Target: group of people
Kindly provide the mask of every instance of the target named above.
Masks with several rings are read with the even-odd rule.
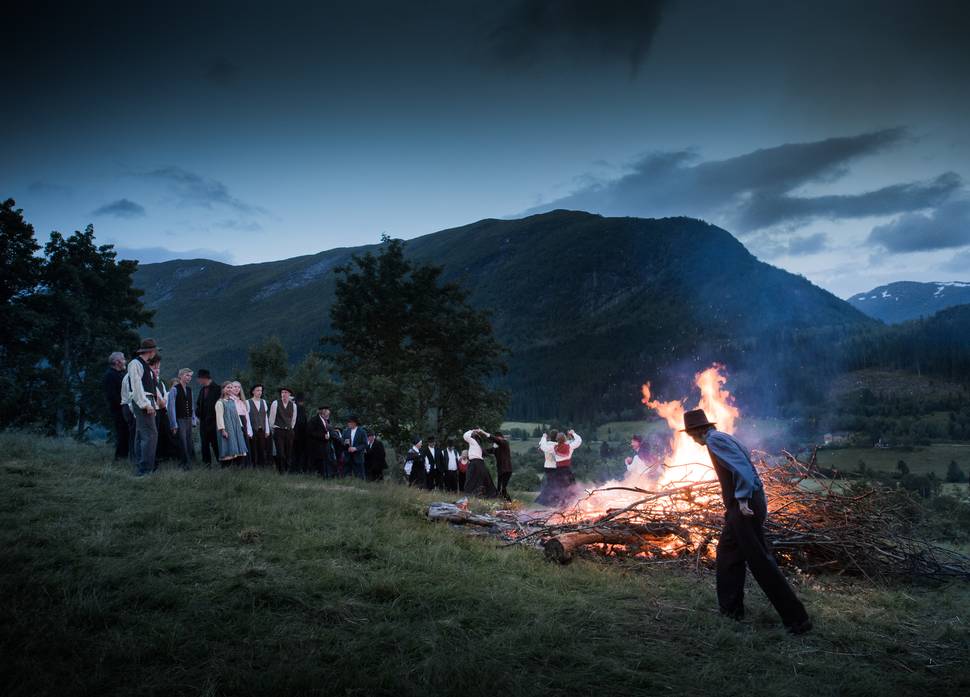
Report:
[[[512,474],[512,460],[509,439],[499,431],[490,434],[479,427],[465,432],[461,438],[467,447],[460,450],[456,447],[454,438],[447,438],[441,446],[435,436],[425,438],[413,437],[411,447],[404,458],[404,471],[409,485],[424,488],[466,493],[485,498],[502,497],[509,501],[508,485]],[[494,456],[498,480],[496,484],[484,462],[486,456]]]
[[[267,401],[263,385],[252,385],[247,397],[239,380],[216,384],[208,370],[180,369],[168,388],[162,379],[159,348],[153,339],[144,339],[130,363],[121,352],[112,353],[104,380],[105,397],[114,421],[116,436],[116,459],[130,458],[139,477],[157,470],[160,443],[169,443],[182,467],[189,470],[195,462],[195,428],[199,433],[202,462],[206,465],[261,467],[274,466],[279,473],[313,472],[325,477],[353,476],[374,481],[382,478],[387,467],[385,447],[378,437],[361,426],[358,416],[349,416],[343,429],[333,423],[330,407],[322,406],[309,418],[301,401],[288,387],[280,387],[277,398]],[[193,376],[199,392],[195,394],[192,386]]]

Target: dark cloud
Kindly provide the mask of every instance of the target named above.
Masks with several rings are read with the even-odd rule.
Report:
[[[787,253],[793,256],[813,254],[823,251],[827,248],[828,238],[825,233],[817,233],[809,235],[794,237],[789,240],[787,244],[788,248]]]
[[[178,251],[162,247],[152,247],[136,248],[121,246],[115,246],[115,250],[119,259],[127,259],[136,260],[143,264],[154,263],[178,259],[206,259],[228,263],[232,262],[232,255],[227,249],[222,251],[200,248]]]
[[[956,173],[947,172],[930,181],[898,184],[855,195],[831,195],[811,197],[797,197],[785,195],[755,195],[741,208],[737,219],[742,229],[756,229],[778,224],[803,224],[815,219],[835,219],[887,215],[929,208],[939,205],[962,188],[962,179]]]
[[[791,193],[806,185],[836,182],[847,174],[850,164],[862,157],[876,154],[907,139],[906,130],[889,129],[848,137],[841,137],[806,143],[796,143],[761,149],[729,159],[698,162],[696,154],[688,150],[649,154],[635,163],[630,173],[611,181],[594,181],[570,195],[530,211],[535,212],[558,208],[579,209],[609,215],[633,215],[653,217],[669,215],[690,215],[722,222],[737,232],[746,233],[777,226],[796,228],[816,219],[839,219],[892,214],[925,209],[939,204],[961,187],[961,178],[950,171],[928,182],[903,183],[859,194],[843,195],[799,196]]]
[[[547,59],[576,58],[582,59],[592,57],[621,61],[627,65],[632,76],[637,73],[650,48],[654,36],[661,22],[665,3],[661,0],[599,0],[593,3],[586,0],[520,0],[513,4],[490,35],[491,49],[500,61],[516,67],[529,66]]]
[[[44,180],[37,180],[28,185],[28,190],[31,194],[45,196],[61,196],[70,194],[72,191],[71,187]]]
[[[179,200],[179,206],[194,206],[212,209],[217,206],[230,208],[241,214],[249,215],[266,213],[264,208],[244,202],[230,194],[227,186],[218,180],[206,178],[176,166],[168,166],[146,173],[146,177],[166,182]]]
[[[241,69],[236,65],[223,58],[217,58],[206,66],[204,74],[206,80],[216,85],[225,87],[230,86],[236,83]]]
[[[126,198],[122,198],[113,202],[103,205],[93,211],[91,215],[102,216],[110,216],[120,218],[134,218],[143,217],[147,214],[145,208],[141,205]]]
[[[911,213],[903,215],[891,222],[874,227],[868,237],[868,243],[880,246],[888,252],[893,253],[939,250],[961,247],[970,244],[970,199],[957,199],[944,204],[929,213]]]

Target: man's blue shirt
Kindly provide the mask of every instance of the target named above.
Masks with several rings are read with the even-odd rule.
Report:
[[[762,483],[752,462],[750,453],[746,447],[731,435],[719,431],[712,428],[706,435],[706,444],[712,456],[716,457],[720,464],[734,474],[735,490],[734,494],[736,499],[749,499],[756,491],[764,489]]]

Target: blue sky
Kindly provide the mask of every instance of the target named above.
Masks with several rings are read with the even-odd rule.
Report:
[[[970,280],[970,149],[969,12],[958,2],[665,2],[502,0],[478,3],[168,3],[22,4],[0,30],[11,59],[0,64],[11,107],[0,112],[5,141],[0,194],[14,198],[41,235],[95,225],[99,239],[142,261],[201,256],[248,264],[376,241],[383,232],[406,238],[483,219],[569,206],[612,215],[694,215],[728,228],[758,256],[844,296],[893,280]]]

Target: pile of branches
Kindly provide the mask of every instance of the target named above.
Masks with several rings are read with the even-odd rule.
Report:
[[[917,535],[921,506],[908,492],[879,486],[827,479],[819,474],[813,460],[805,464],[786,452],[785,459],[773,464],[762,458],[759,467],[769,504],[765,533],[780,564],[807,573],[828,572],[862,577],[874,582],[903,577],[928,580],[970,579],[970,557],[922,539]],[[658,563],[683,563],[699,566],[712,564],[724,511],[717,481],[705,481],[653,491],[631,487],[610,487],[594,490],[570,508],[534,518],[503,534],[513,544],[533,543],[543,546],[548,558],[567,564],[580,551]],[[584,502],[610,491],[623,491],[635,501],[593,517],[581,513]]]

